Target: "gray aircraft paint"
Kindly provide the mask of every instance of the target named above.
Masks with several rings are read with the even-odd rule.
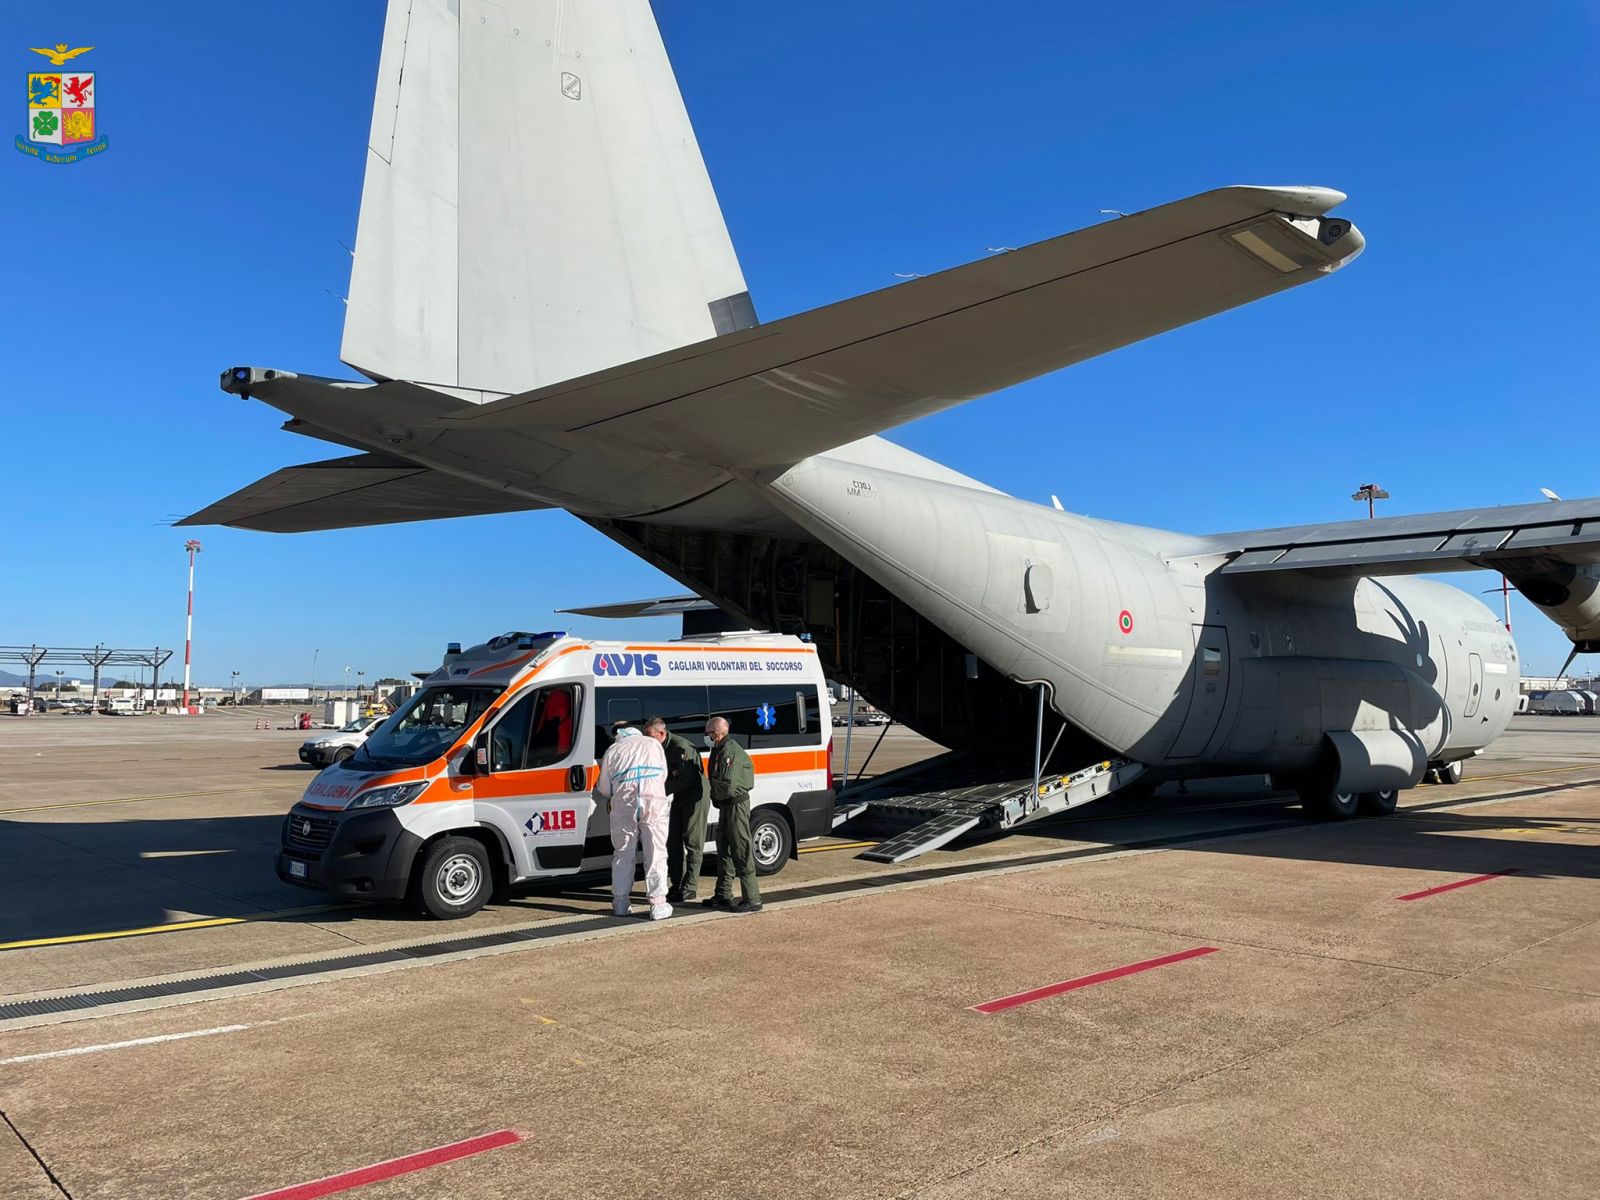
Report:
[[[1409,574],[1487,566],[1504,571],[1582,647],[1600,644],[1600,505],[1593,501],[1214,535],[1186,535],[1089,519],[1016,499],[875,436],[904,422],[1335,272],[1363,250],[1360,231],[1328,213],[1344,195],[1318,187],[1223,188],[759,327],[646,0],[393,0],[386,25],[343,358],[381,383],[363,384],[249,368],[224,376],[224,388],[283,409],[288,430],[364,452],[282,470],[186,520],[287,532],[547,507],[564,507],[734,615],[775,628],[811,633],[842,680],[875,679],[873,700],[936,739],[963,746],[1032,741],[1032,690],[1042,686],[1075,759],[1123,753],[1170,777],[1267,770],[1315,787],[1364,792],[1414,783],[1428,763],[1465,758],[1501,733],[1514,707],[1519,663],[1513,641],[1478,600]],[[461,104],[489,83],[514,85],[517,136],[512,146],[461,143]],[[978,679],[956,673],[966,651],[982,660]]]

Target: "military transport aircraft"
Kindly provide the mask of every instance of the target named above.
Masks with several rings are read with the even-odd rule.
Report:
[[[287,430],[359,452],[278,471],[182,522],[292,532],[543,508],[564,508],[749,626],[810,635],[830,675],[946,747],[1012,747],[1025,763],[1047,700],[1054,762],[1066,770],[1114,756],[1147,766],[1151,779],[1270,772],[1322,817],[1386,811],[1429,771],[1447,778],[1504,729],[1515,707],[1520,663],[1511,635],[1475,597],[1412,574],[1485,567],[1503,572],[1583,650],[1600,649],[1600,502],[1567,502],[1200,536],[1092,520],[1017,499],[875,436],[889,428],[1235,306],[1326,277],[1362,251],[1362,234],[1331,211],[1346,197],[1321,187],[1226,187],[766,325],[758,322],[648,0],[391,0],[385,26],[341,358],[365,379],[352,382],[247,366],[223,373],[222,388],[287,412]],[[459,119],[492,108],[508,123]]]

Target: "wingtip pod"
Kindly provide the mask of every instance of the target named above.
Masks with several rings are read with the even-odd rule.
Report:
[[[1348,199],[1347,194],[1335,189],[1304,185],[1270,186],[1236,185],[1219,190],[1236,193],[1250,193],[1260,198],[1264,207],[1293,216],[1310,217],[1322,216]]]

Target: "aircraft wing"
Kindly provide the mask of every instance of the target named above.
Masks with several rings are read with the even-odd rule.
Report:
[[[1476,509],[1217,535],[1201,539],[1215,552],[1233,556],[1221,572],[1234,575],[1294,571],[1337,576],[1430,573],[1487,568],[1519,575],[1519,567],[1536,568],[1553,563],[1573,566],[1600,563],[1600,498]]]
[[[864,296],[547,387],[442,415],[428,424],[442,450],[456,437],[515,434],[570,451],[604,445],[746,472],[790,466],[806,457],[1319,277],[1353,258],[1365,242],[1350,223],[1322,215],[1345,197],[1329,189],[1234,187],[1215,190]],[[552,495],[576,495],[591,469],[577,452],[544,481]]]
[[[363,454],[284,468],[179,521],[177,525],[225,525],[271,532],[301,532],[543,508],[539,502],[464,481],[399,458],[376,454]]]

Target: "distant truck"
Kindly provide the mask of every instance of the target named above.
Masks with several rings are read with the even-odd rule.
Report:
[[[464,652],[454,643],[422,690],[372,733],[360,750],[319,774],[286,818],[276,868],[279,879],[345,899],[391,901],[410,897],[434,918],[466,917],[513,884],[610,869],[609,812],[591,796],[614,727],[661,715],[671,730],[700,743],[708,715],[725,716],[732,736],[750,754],[756,778],[750,801],[753,857],[758,874],[775,874],[795,852],[796,841],[831,832],[834,812],[831,772],[832,731],[821,698],[826,685],[815,648],[792,635],[728,634],[655,644],[588,641],[556,633],[508,633]]]
[[[302,763],[322,768],[351,758],[383,721],[383,717],[367,716],[355,718],[335,731],[309,739],[299,748],[299,758]]]
[[[1569,690],[1538,690],[1528,694],[1528,710],[1529,714],[1554,715],[1581,715],[1586,710],[1583,701],[1577,693]]]

